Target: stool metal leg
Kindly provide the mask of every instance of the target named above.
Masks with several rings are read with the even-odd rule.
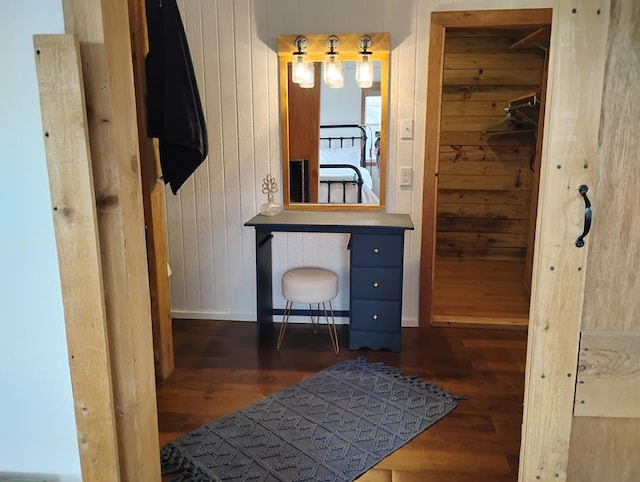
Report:
[[[313,332],[315,335],[318,331],[319,319],[319,313],[314,319],[313,312],[313,308],[311,303],[309,303],[309,309]],[[319,302],[318,304],[318,312],[319,310]]]
[[[332,304],[332,300],[329,300],[330,313],[331,317],[331,322],[328,316],[326,307],[325,302],[322,303],[327,324],[330,336],[334,349],[335,354],[338,355],[339,353],[339,348],[337,331],[335,321]]]
[[[277,344],[277,350],[279,353],[283,341],[287,325],[290,315],[293,303],[291,301],[287,300],[286,306],[284,312],[283,320],[280,329]]]

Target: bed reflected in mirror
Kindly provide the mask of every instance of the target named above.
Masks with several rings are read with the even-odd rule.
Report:
[[[357,204],[380,205],[380,173],[377,141],[380,136],[374,137],[374,133],[379,134],[379,127],[375,130],[364,122],[360,124],[320,124],[318,158],[319,168],[318,185],[310,189],[309,168],[309,159],[289,159],[289,169],[290,203],[305,203],[312,202],[332,204]]]
[[[313,79],[304,87],[294,81],[291,55],[296,36],[279,36],[283,169],[283,202],[285,209],[384,210],[388,67],[388,34],[370,34],[373,38],[371,49],[375,56],[371,62],[371,79],[368,86],[360,87],[356,80],[359,34],[339,35],[343,80],[340,88],[331,88],[324,80],[325,64],[323,60],[327,35],[307,36],[310,48],[306,52],[313,64]],[[380,49],[376,50],[376,39]]]

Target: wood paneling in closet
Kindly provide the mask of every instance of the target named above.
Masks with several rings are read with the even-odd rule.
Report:
[[[502,29],[451,29],[447,31],[444,52],[443,91],[441,129],[441,142],[438,175],[437,238],[437,256],[485,259],[521,259],[525,258],[533,177],[530,167],[535,155],[535,134],[483,134],[483,130],[504,120],[508,100],[539,91],[545,52],[537,47],[525,50],[513,50],[512,45],[529,31]]]

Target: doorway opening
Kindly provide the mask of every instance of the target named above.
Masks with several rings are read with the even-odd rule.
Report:
[[[424,215],[421,276],[421,321],[435,325],[527,328],[539,179],[551,16],[551,10],[524,10],[467,12],[465,17],[454,16],[449,12],[433,13],[432,20],[427,116],[427,139],[423,211]]]

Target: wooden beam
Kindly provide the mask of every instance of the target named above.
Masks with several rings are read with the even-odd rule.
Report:
[[[154,354],[156,377],[162,380],[166,379],[174,370],[173,338],[172,330],[171,305],[168,271],[167,240],[164,207],[164,185],[156,181],[161,175],[158,152],[154,140],[146,136],[146,86],[145,59],[148,49],[145,8],[144,0],[128,0],[136,97],[136,104],[144,209],[149,277]]]
[[[535,148],[535,156],[532,165],[533,176],[532,193],[532,201],[530,207],[529,224],[529,231],[527,247],[527,254],[525,262],[525,273],[523,281],[524,287],[530,296],[531,289],[534,250],[537,212],[540,177],[542,148],[544,137],[544,123],[546,104],[546,97],[548,77],[548,71],[549,51],[548,46],[545,51],[545,58],[542,71],[540,91],[539,95],[540,99],[540,103],[539,110],[537,114],[537,130],[535,138],[536,143]],[[547,35],[547,47],[550,39]]]
[[[115,396],[116,420],[121,476],[123,481],[160,481],[160,470],[158,459],[159,447],[152,344],[150,298],[147,267],[138,140],[127,0],[63,0],[65,27],[67,32],[76,34],[80,43],[89,126],[94,186],[97,206],[113,386]]]
[[[446,12],[432,12],[432,22],[449,27],[470,27],[479,28],[496,27],[501,28],[525,26],[541,26],[551,23],[551,17],[552,13],[551,9],[520,9],[516,10],[482,10],[476,11],[466,10]],[[508,24],[503,20],[508,17]]]
[[[422,220],[422,237],[420,263],[420,285],[419,322],[421,326],[430,326],[432,317],[432,299],[436,240],[437,200],[437,175],[440,147],[441,116],[443,88],[442,89],[445,33],[445,25],[437,23],[432,13],[432,19],[429,44],[429,55],[426,116],[425,149],[423,189]]]
[[[120,480],[118,449],[116,434],[114,397],[112,389],[99,240],[91,167],[91,160],[79,46],[73,35],[37,35],[34,39],[45,145],[64,308],[69,361],[71,373],[78,441],[83,479],[87,481]]]
[[[582,332],[578,369],[579,373],[576,391],[574,412],[575,416],[598,417],[640,418],[640,332],[620,331],[594,331]]]
[[[525,482],[540,480],[565,481],[567,477],[570,438],[588,245],[578,249],[574,243],[582,230],[584,204],[577,188],[582,184],[591,184],[594,176],[591,168],[596,157],[608,27],[608,2],[604,0],[582,0],[571,2],[560,0],[554,14],[550,47],[550,60],[537,222],[527,359],[527,367],[519,480]]]

